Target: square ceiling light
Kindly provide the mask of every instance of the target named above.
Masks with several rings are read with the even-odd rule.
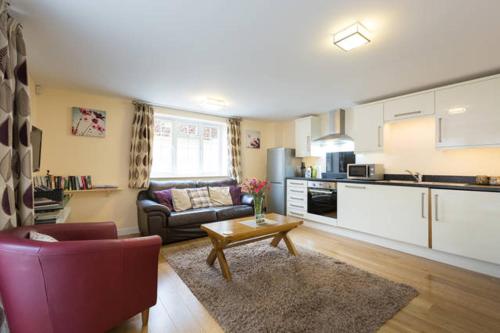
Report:
[[[370,39],[368,38],[369,32],[361,23],[357,22],[352,25],[334,34],[334,44],[340,48],[345,51],[349,51],[357,47],[361,46],[370,42]]]

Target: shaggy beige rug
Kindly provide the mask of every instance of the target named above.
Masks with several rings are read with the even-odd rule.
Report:
[[[162,254],[199,300],[219,323],[225,332],[374,332],[419,294],[414,288],[403,284],[396,283],[338,261],[334,258],[302,248],[298,247],[299,257],[294,257],[289,254],[283,244],[276,248],[271,247],[268,240],[225,250],[225,254],[232,273],[233,282],[227,282],[222,276],[218,263],[211,267],[204,263],[211,247],[207,242],[195,243],[192,247],[173,250],[167,247],[162,248]]]

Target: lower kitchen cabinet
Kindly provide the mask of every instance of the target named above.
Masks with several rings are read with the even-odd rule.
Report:
[[[425,188],[347,183],[338,183],[337,199],[338,203],[338,226],[390,239],[427,247],[428,243],[428,196],[429,190]]]
[[[432,189],[432,247],[437,250],[493,263],[500,264],[500,193],[468,191],[452,190],[436,190]]]

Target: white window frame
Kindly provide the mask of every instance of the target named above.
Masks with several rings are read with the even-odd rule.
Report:
[[[159,113],[154,113],[154,119],[160,119],[173,122],[172,131],[172,173],[162,173],[162,172],[151,174],[151,178],[156,179],[192,178],[225,177],[229,176],[228,159],[227,123],[223,121],[214,121],[188,117],[183,117],[170,115]],[[185,174],[179,175],[177,171],[177,125],[184,122],[191,123],[197,125],[199,130],[202,131],[202,127],[203,126],[217,127],[220,133],[219,153],[222,158],[221,170],[215,174],[197,173],[199,174]],[[199,159],[201,165],[204,161],[202,141],[203,142],[202,132],[200,132],[199,135],[200,146],[199,153]],[[153,145],[153,165],[155,160],[154,143]],[[224,160],[226,161],[224,166]]]

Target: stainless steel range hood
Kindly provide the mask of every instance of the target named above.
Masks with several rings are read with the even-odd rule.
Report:
[[[339,109],[332,111],[328,112],[327,128],[324,134],[320,137],[314,140],[315,142],[324,143],[331,141],[341,141],[345,142],[348,141],[353,142],[352,138],[347,135],[345,131],[345,109]]]

